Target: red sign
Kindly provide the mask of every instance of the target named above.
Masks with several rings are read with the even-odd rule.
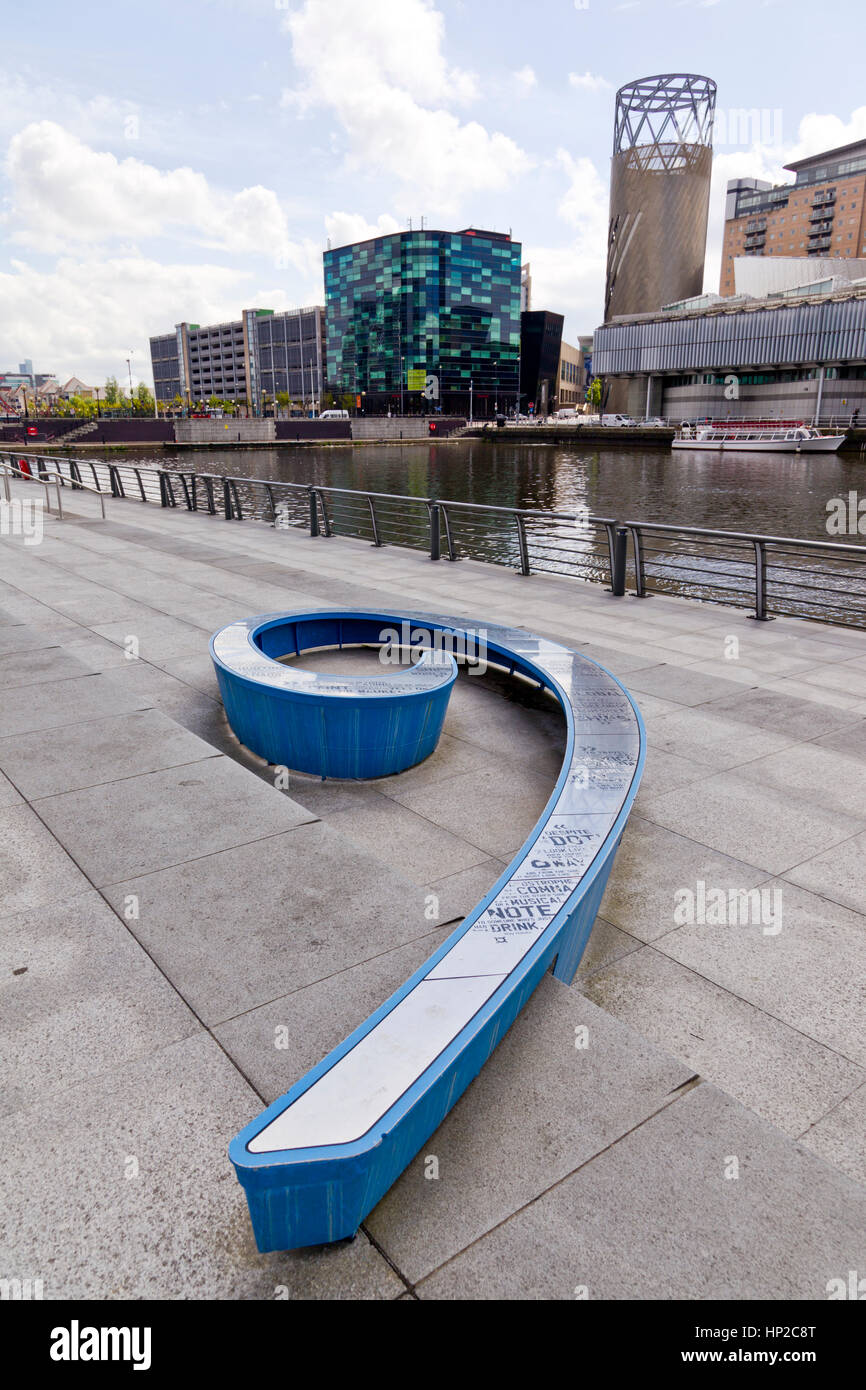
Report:
[[[36,426],[27,426],[26,432],[28,436],[35,436],[38,434],[38,430]]]

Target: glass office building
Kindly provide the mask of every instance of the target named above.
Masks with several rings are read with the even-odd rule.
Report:
[[[489,417],[499,410],[514,411],[518,390],[520,342],[521,246],[507,235],[468,228],[458,233],[424,230],[392,234],[324,252],[328,388],[338,397],[350,395],[369,413],[421,413],[443,412]]]

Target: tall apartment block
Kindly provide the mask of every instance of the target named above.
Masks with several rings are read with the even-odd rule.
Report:
[[[182,322],[172,332],[149,339],[156,398],[169,404],[178,395],[185,405],[194,405],[213,396],[242,403],[248,402],[256,415],[281,392],[287,392],[292,401],[307,406],[320,405],[324,388],[324,309],[320,306],[277,313],[268,309],[246,309],[239,320],[206,326]]]
[[[462,414],[491,415],[498,409],[514,411],[519,386],[521,275],[521,245],[504,234],[470,228],[456,233],[433,230],[406,231],[329,250],[324,253],[328,387],[337,395],[352,392],[371,413],[435,409]]]
[[[736,294],[734,259],[743,256],[770,256],[832,258],[857,258],[866,254],[866,141],[861,141],[785,165],[795,176],[794,182],[776,186],[754,179],[731,180],[727,186],[726,212],[719,293],[724,297]]]

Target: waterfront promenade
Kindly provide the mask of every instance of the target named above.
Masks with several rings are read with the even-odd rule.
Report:
[[[65,491],[66,522],[48,515],[42,544],[0,536],[0,890],[3,1151],[0,1277],[43,1280],[45,1298],[826,1298],[828,1281],[866,1275],[866,1023],[866,899],[861,878],[866,838],[866,633],[786,619],[760,625],[735,610],[661,597],[614,599],[600,588],[548,575],[526,578],[474,561],[432,563],[421,553],[109,499],[104,524],[95,498]],[[579,647],[624,679],[645,714],[648,766],[575,987],[547,978],[477,1079],[351,1243],[323,1250],[259,1256],[226,1151],[229,1139],[356,1025],[420,964],[491,883],[538,818],[561,762],[562,721],[552,704],[493,677],[459,677],[438,751],[424,765],[377,783],[331,784],[293,773],[286,788],[230,735],[206,646],[211,632],[235,618],[285,607],[414,607],[518,625]],[[702,921],[709,893],[759,888],[768,913],[756,923]],[[372,654],[345,653],[304,663],[318,669],[369,668]],[[13,498],[28,497],[36,485],[14,482]]]

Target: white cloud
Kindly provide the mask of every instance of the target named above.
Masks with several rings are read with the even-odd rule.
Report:
[[[120,159],[108,152],[97,151],[54,122],[44,121],[28,125],[11,139],[4,169],[11,183],[11,209],[4,219],[11,225],[10,240],[34,250],[62,252],[77,244],[93,245],[121,239],[134,241],[171,234],[211,249],[268,256],[280,264],[305,265],[306,250],[290,237],[286,216],[275,193],[259,185],[231,193],[212,188],[203,175],[187,167],[164,171],[132,157]]]
[[[337,0],[306,0],[302,7],[286,16],[285,26],[292,39],[294,61],[303,81],[283,98],[299,112],[324,107],[332,111],[346,135],[346,167],[353,172],[386,172],[409,188],[423,187],[427,207],[453,208],[465,193],[505,188],[531,165],[529,158],[509,136],[488,130],[477,121],[463,122],[446,107],[468,103],[478,94],[475,76],[448,64],[444,51],[444,19],[431,0]]]
[[[513,73],[519,94],[524,95],[528,94],[531,90],[537,86],[537,77],[534,70],[531,66],[527,65]]]
[[[568,75],[569,85],[577,89],[595,92],[610,90],[612,85],[609,81],[588,71],[581,75],[572,71]]]
[[[583,157],[575,158],[563,148],[556,153],[556,164],[566,174],[568,182],[557,208],[560,218],[574,230],[571,241],[562,246],[525,246],[525,255],[532,267],[533,304],[539,308],[548,308],[566,315],[566,333],[575,338],[578,334],[592,331],[602,318],[608,219],[608,189],[590,159]]]
[[[333,246],[341,246],[390,234],[402,230],[400,225],[394,217],[389,214],[381,214],[375,223],[370,223],[363,215],[339,211],[326,215],[325,220],[326,235]]]
[[[76,374],[89,384],[100,385],[107,374],[117,374],[132,346],[134,376],[151,381],[148,336],[169,330],[182,319],[205,323],[238,317],[241,305],[256,301],[250,274],[212,264],[166,266],[137,255],[112,257],[64,257],[46,271],[23,261],[12,261],[11,273],[0,273],[0,361],[7,363],[33,356],[38,371],[53,371],[62,379]],[[51,305],[34,329],[34,306]]]

